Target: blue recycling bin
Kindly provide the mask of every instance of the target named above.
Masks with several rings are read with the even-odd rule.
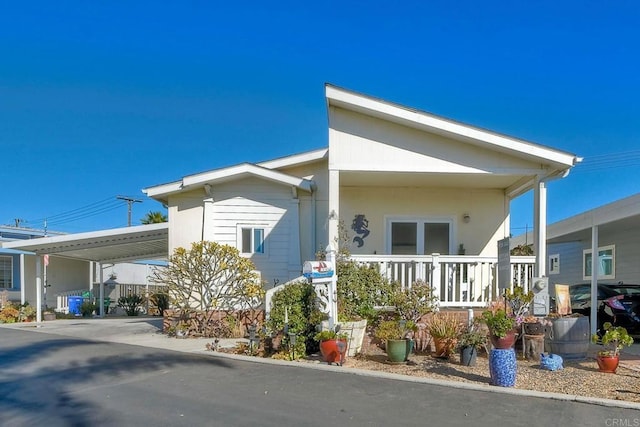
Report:
[[[81,307],[83,303],[84,299],[82,296],[69,296],[68,298],[69,314],[79,315],[83,314],[81,312]]]

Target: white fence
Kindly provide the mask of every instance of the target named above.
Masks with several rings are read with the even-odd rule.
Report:
[[[441,307],[481,307],[486,306],[488,302],[496,300],[500,293],[497,275],[497,258],[493,257],[441,255],[410,256],[395,255],[352,255],[351,259],[362,264],[375,265],[386,278],[400,283],[403,289],[409,287],[418,280],[422,280],[431,285]],[[509,286],[518,285],[523,286],[525,291],[529,291],[535,263],[535,256],[511,256],[511,278]]]

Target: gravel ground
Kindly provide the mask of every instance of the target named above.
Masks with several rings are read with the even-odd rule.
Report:
[[[619,367],[616,374],[600,373],[595,360],[590,358],[577,361],[564,361],[564,369],[559,371],[548,371],[540,368],[539,362],[523,360],[519,355],[515,388],[545,392],[550,392],[636,402],[640,402],[640,371]],[[456,353],[448,360],[437,359],[428,355],[413,354],[408,363],[400,365],[386,364],[386,354],[381,350],[370,347],[367,353],[353,358],[348,358],[344,364],[345,367],[382,371],[411,376],[418,376],[453,381],[459,381],[480,384],[490,384],[489,365],[486,353],[479,355],[475,366],[469,367],[459,364],[459,357]],[[321,363],[318,357],[309,357],[309,362]]]

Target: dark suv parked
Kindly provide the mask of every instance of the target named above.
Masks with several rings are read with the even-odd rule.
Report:
[[[620,282],[615,284],[598,284],[598,294],[597,298],[598,306],[598,323],[597,328],[601,330],[604,322],[610,322],[615,325],[624,327],[632,334],[640,334],[640,317],[638,314],[640,311],[640,285],[625,284]],[[569,288],[572,312],[590,316],[591,304],[591,283],[572,285]]]

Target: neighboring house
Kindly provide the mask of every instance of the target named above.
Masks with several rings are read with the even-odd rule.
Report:
[[[423,112],[328,85],[326,89],[329,123],[327,148],[254,164],[246,163],[187,176],[170,183],[149,187],[143,190],[150,197],[168,206],[169,228],[169,254],[178,247],[188,247],[194,241],[209,240],[231,245],[253,261],[268,287],[300,276],[303,261],[314,259],[316,252],[338,241],[340,222],[346,227],[353,259],[378,264],[384,273],[406,285],[419,278],[429,281],[444,304],[464,306],[484,304],[497,293],[495,271],[498,241],[510,235],[510,200],[534,189],[535,240],[544,242],[546,238],[546,191],[548,181],[564,177],[580,159],[572,154],[453,121]],[[545,271],[546,256],[544,245],[537,245],[537,271]]]
[[[548,260],[546,274],[549,278],[551,284],[567,284],[590,283],[595,269],[592,254],[597,247],[598,256],[595,263],[598,267],[597,281],[601,283],[623,282],[636,284],[640,283],[640,206],[640,193],[632,196],[607,204],[549,225],[547,232],[547,246]],[[513,245],[524,243],[531,237],[523,235],[512,240]],[[553,294],[553,285],[550,290]]]
[[[35,300],[35,290],[27,288],[22,284],[31,280],[35,280],[34,269],[35,271],[35,258],[32,253],[13,249],[5,249],[1,247],[4,242],[29,241],[47,236],[59,236],[65,233],[54,232],[24,227],[4,226],[0,226],[0,291],[7,291],[9,300],[16,301]],[[50,269],[51,274],[50,281],[56,282],[62,267],[62,263],[57,266]],[[70,265],[66,262],[64,268],[70,269],[68,277],[76,277],[75,271],[79,265]]]
[[[107,283],[105,296],[114,299],[130,290],[139,292],[149,284],[148,277],[152,267],[146,263],[140,264],[124,262],[95,262],[88,250],[88,245],[80,240],[83,234],[70,234],[7,226],[0,226],[0,291],[7,291],[8,300],[22,303],[28,302],[34,306],[38,300],[36,287],[37,277],[37,254],[41,256],[40,265],[40,282],[42,286],[40,298],[42,305],[64,310],[67,306],[67,296],[90,292],[97,297],[100,279],[113,278]],[[104,232],[87,233],[96,247],[104,247],[106,243],[115,245],[127,241],[126,237],[119,236],[105,243]],[[166,242],[161,256],[166,257]],[[119,255],[110,255],[115,261]]]

